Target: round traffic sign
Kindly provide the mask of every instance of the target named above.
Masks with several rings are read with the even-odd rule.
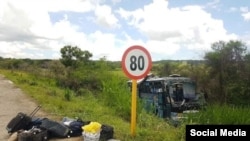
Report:
[[[122,68],[124,72],[129,78],[134,79],[140,79],[145,77],[149,72],[151,68],[152,64],[152,62],[150,54],[144,47],[136,45],[129,47],[124,53],[122,57]]]

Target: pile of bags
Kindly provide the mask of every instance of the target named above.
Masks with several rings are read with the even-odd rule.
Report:
[[[84,121],[78,118],[74,118],[64,117],[60,122],[46,118],[44,118],[32,117],[31,122],[30,120],[29,124],[24,124],[27,126],[18,126],[10,130],[8,127],[8,131],[11,135],[13,133],[17,133],[16,136],[16,140],[19,141],[47,141],[52,138],[68,138],[72,137],[83,136],[83,140],[86,141],[105,141],[113,138],[114,130],[112,126],[96,122],[88,121]]]

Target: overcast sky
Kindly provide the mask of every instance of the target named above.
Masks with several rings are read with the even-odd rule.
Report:
[[[195,59],[203,59],[204,53],[211,50],[211,44],[220,40],[228,41],[232,39],[243,41],[250,48],[250,0],[0,0],[0,56],[6,58],[54,59],[60,59],[60,49],[66,45],[77,46],[83,50],[87,50],[93,54],[92,59],[99,59],[106,56],[107,60],[116,61],[120,61],[125,50],[132,45],[140,45],[146,48],[150,53],[153,61],[170,59],[172,60]]]

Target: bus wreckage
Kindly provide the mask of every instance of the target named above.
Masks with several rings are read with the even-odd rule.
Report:
[[[145,102],[145,109],[148,111],[152,111],[158,116],[162,118],[171,118],[174,112],[175,113],[183,113],[189,111],[197,111],[204,107],[206,103],[203,93],[197,93],[196,87],[196,83],[192,79],[187,77],[183,77],[177,74],[175,74],[165,77],[159,77],[152,75],[154,74],[150,74],[146,76],[148,77],[142,78],[144,79],[137,80],[137,96]],[[131,88],[132,81],[131,80],[127,82]]]

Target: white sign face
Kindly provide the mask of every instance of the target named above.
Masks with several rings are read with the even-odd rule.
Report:
[[[122,59],[122,66],[124,71],[126,75],[132,79],[140,79],[146,76],[149,72],[150,71],[152,62],[151,59],[150,55],[146,49],[140,46],[133,46],[131,47],[125,51],[125,52]]]

